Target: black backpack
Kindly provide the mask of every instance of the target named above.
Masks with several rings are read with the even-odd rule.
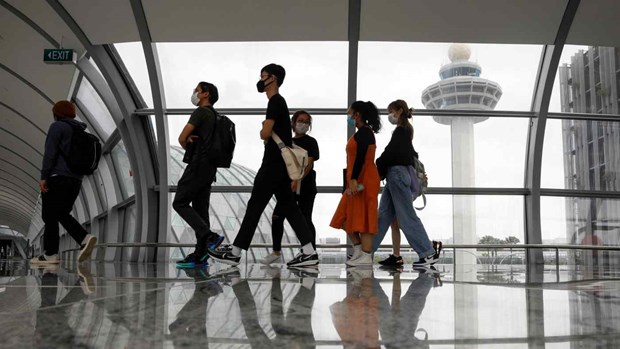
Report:
[[[213,110],[216,116],[214,129],[211,137],[207,143],[207,156],[210,163],[212,165],[219,168],[230,168],[236,143],[236,134],[235,125],[227,116],[220,114]]]
[[[72,126],[73,131],[68,154],[63,154],[66,162],[70,170],[74,173],[80,175],[90,175],[97,169],[102,153],[102,146],[97,137],[92,134],[86,132],[83,128],[68,121],[65,122]]]

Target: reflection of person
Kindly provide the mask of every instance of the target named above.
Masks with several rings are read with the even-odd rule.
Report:
[[[374,235],[373,246],[373,252],[377,250],[388,229],[396,217],[398,223],[410,245],[419,256],[419,260],[413,263],[414,267],[423,267],[436,263],[439,257],[439,252],[435,250],[420,219],[416,215],[412,200],[411,183],[417,178],[412,178],[414,161],[417,156],[412,144],[414,130],[409,120],[412,116],[412,111],[403,100],[396,100],[389,104],[388,109],[390,122],[396,126],[389,143],[382,154],[376,161],[380,175],[387,180],[383,191],[379,207],[378,222],[378,234]],[[400,244],[400,237],[398,233],[397,239],[393,244]]]
[[[294,113],[292,120],[292,125],[294,133],[293,142],[296,145],[304,149],[308,152],[308,163],[301,184],[300,194],[292,194],[310,230],[311,240],[312,245],[316,248],[316,231],[312,219],[312,215],[315,198],[317,194],[316,179],[316,173],[313,167],[315,161],[319,160],[319,148],[316,139],[306,134],[312,128],[312,117],[308,112],[301,110]],[[282,213],[282,203],[278,202],[273,212],[272,219],[272,230],[273,252],[260,261],[264,264],[270,264],[281,259],[281,243],[283,235],[285,217]],[[296,190],[297,184],[294,180],[291,185],[293,190]]]
[[[346,147],[347,160],[346,177],[347,188],[340,201],[329,226],[338,229],[344,229],[353,243],[353,255],[346,264],[350,266],[371,266],[373,260],[371,255],[373,236],[378,231],[377,200],[380,184],[379,174],[374,162],[376,147],[375,134],[382,128],[378,110],[372,102],[355,101],[347,111],[349,125],[355,125],[358,131],[348,140]]]
[[[386,348],[428,348],[429,346],[425,339],[421,340],[415,336],[416,332],[426,331],[418,328],[419,319],[424,308],[427,297],[431,289],[439,280],[439,275],[435,273],[421,272],[416,280],[412,281],[405,295],[400,299],[401,289],[399,273],[394,274],[392,301],[391,306],[388,299],[378,281],[374,279],[373,288],[373,292],[378,296],[378,306],[380,310],[380,326],[381,336]]]
[[[43,254],[30,260],[30,264],[52,264],[59,263],[58,253],[60,240],[59,233],[59,222],[65,228],[67,232],[81,247],[78,257],[78,262],[86,261],[90,257],[97,240],[95,236],[89,234],[71,214],[72,209],[81,189],[82,176],[71,171],[64,157],[70,152],[71,144],[71,138],[76,129],[86,129],[86,124],[76,120],[76,110],[74,104],[69,101],[61,100],[54,104],[52,109],[54,121],[49,128],[45,142],[45,149],[41,172],[40,186],[42,202],[42,218],[45,224],[43,236]]]
[[[183,260],[177,261],[177,268],[193,268],[207,263],[208,256],[207,249],[217,248],[224,238],[210,230],[209,207],[212,184],[215,180],[217,169],[209,163],[207,140],[213,135],[216,116],[213,106],[219,99],[218,88],[209,82],[200,82],[196,87],[191,99],[192,103],[197,106],[184,128],[179,136],[179,143],[185,149],[192,149],[192,153],[187,160],[189,162],[178,182],[177,189],[172,205],[181,218],[187,222],[195,232],[196,238],[195,251],[187,255]]]
[[[380,348],[378,336],[379,317],[378,310],[378,299],[373,288],[374,279],[371,269],[356,269],[349,270],[349,274],[353,279],[353,285],[350,290],[345,299],[330,306],[333,323],[341,339],[344,348]]]
[[[272,63],[262,68],[257,86],[259,93],[265,92],[269,100],[266,115],[260,135],[265,144],[264,154],[261,166],[256,175],[251,195],[247,205],[247,209],[236,238],[232,245],[225,245],[215,251],[209,250],[210,256],[216,260],[233,265],[239,264],[241,251],[249,248],[261,216],[273,194],[282,208],[281,214],[286,217],[302,245],[302,252],[286,264],[291,266],[315,265],[319,263],[319,258],[311,242],[311,235],[306,221],[291,195],[291,182],[280,149],[272,137],[272,133],[277,134],[285,145],[292,146],[291,125],[290,114],[285,100],[279,93],[279,88],[285,77],[285,71],[283,67]]]
[[[68,311],[70,310],[65,307],[54,307],[78,302],[86,298],[84,293],[89,293],[93,291],[85,289],[83,284],[84,280],[79,280],[62,299],[57,303],[58,291],[65,287],[59,287],[59,277],[56,273],[61,271],[55,266],[51,266],[44,270],[41,279],[41,286],[40,290],[41,300],[41,305],[36,314],[36,321],[35,342],[37,348],[53,348],[66,347],[70,342],[74,346],[81,346],[75,342],[75,335],[74,331],[69,324]]]
[[[171,336],[175,348],[183,348],[201,346],[208,347],[208,341],[206,328],[207,314],[207,309],[209,298],[216,296],[222,292],[222,288],[218,281],[214,280],[206,281],[208,277],[206,270],[198,269],[185,269],[188,276],[193,277],[195,281],[195,287],[192,296],[176,315],[176,319],[169,326]]]

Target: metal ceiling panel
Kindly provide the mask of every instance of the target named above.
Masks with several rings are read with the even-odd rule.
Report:
[[[346,41],[348,33],[348,0],[324,0],[302,1],[280,0],[229,0],[225,1],[209,0],[187,0],[181,1],[162,0],[158,1],[142,1],[153,42],[257,41]]]
[[[71,15],[76,22],[89,39],[92,44],[107,44],[123,42],[131,42],[140,40],[137,28],[129,1],[123,0],[89,1],[77,0],[61,0],[59,1]],[[167,21],[169,27],[178,27],[183,28],[186,24],[183,22],[174,23]],[[175,2],[176,6],[184,6],[185,1],[181,2]],[[148,1],[151,2],[160,2],[158,1]]]
[[[74,65],[50,65],[43,63],[43,49],[54,47],[36,31],[12,13],[0,7],[0,20],[3,24],[0,28],[0,34],[3,38],[0,42],[0,62],[27,80],[41,90],[53,100],[66,99],[69,87],[71,83],[75,69]]]
[[[567,40],[567,44],[598,46],[620,47],[620,23],[619,19],[620,9],[620,1],[616,0],[596,0],[588,1],[582,0],[577,11],[576,16],[569,33]]]
[[[437,42],[494,43],[529,44],[553,44],[563,14],[566,8],[567,0],[521,0],[517,1],[501,0],[435,0],[431,1],[413,0],[392,0],[388,1],[362,0],[360,37],[360,41],[390,41]]]

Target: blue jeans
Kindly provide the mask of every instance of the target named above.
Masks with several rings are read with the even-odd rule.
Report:
[[[415,212],[412,201],[412,196],[410,188],[411,178],[408,170],[406,166],[393,166],[388,168],[386,182],[380,202],[378,212],[378,222],[379,230],[373,239],[373,253],[377,250],[395,216],[398,219],[399,225],[405,236],[409,244],[419,256],[421,258],[432,256],[435,252],[431,242],[421,221]]]

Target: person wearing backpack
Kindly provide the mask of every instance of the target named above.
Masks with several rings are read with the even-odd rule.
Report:
[[[69,165],[68,155],[71,151],[71,144],[73,136],[78,132],[84,132],[87,126],[85,123],[76,120],[76,107],[71,101],[62,100],[55,103],[52,109],[54,119],[49,128],[46,139],[39,184],[42,202],[42,219],[45,225],[43,235],[43,254],[30,260],[31,265],[46,265],[59,263],[58,253],[59,249],[59,222],[67,232],[81,247],[78,256],[78,263],[88,260],[97,241],[95,236],[87,232],[71,214],[72,209],[81,189],[83,174],[76,173]]]
[[[319,159],[319,148],[316,139],[306,134],[312,129],[312,116],[306,111],[300,110],[295,112],[292,118],[292,128],[294,132],[293,143],[308,151],[308,165],[306,166],[299,194],[291,193],[295,201],[302,213],[310,230],[312,246],[316,248],[316,232],[315,227],[312,221],[312,215],[315,198],[317,194],[316,179],[316,173],[313,168],[313,163]],[[284,228],[284,219],[286,218],[282,213],[282,205],[279,201],[273,211],[272,220],[272,232],[273,252],[261,259],[261,263],[268,265],[281,259],[281,244]],[[297,181],[292,181],[292,191],[296,191]]]
[[[256,175],[251,195],[247,205],[247,210],[235,239],[232,245],[224,245],[217,249],[208,251],[209,255],[216,260],[233,265],[239,264],[241,251],[249,248],[257,226],[263,212],[273,195],[282,207],[282,216],[286,217],[297,236],[302,246],[302,251],[292,260],[287,263],[288,267],[315,265],[319,263],[318,255],[312,244],[311,234],[305,219],[291,194],[292,183],[281,151],[271,134],[277,134],[286,147],[292,147],[291,121],[288,107],[285,100],[279,93],[279,88],[282,84],[285,77],[285,71],[283,67],[273,63],[261,68],[260,79],[256,85],[259,93],[266,93],[269,100],[266,113],[266,118],[263,122],[260,137],[265,145],[262,163]]]
[[[213,107],[220,97],[216,85],[202,81],[196,86],[191,97],[191,102],[197,107],[192,113],[188,122],[180,134],[178,140],[180,144],[187,151],[184,159],[188,164],[177,184],[177,190],[172,205],[181,218],[186,221],[195,232],[196,240],[195,250],[177,263],[177,268],[191,268],[200,267],[207,264],[208,255],[206,250],[217,248],[225,237],[210,231],[209,207],[212,184],[215,180],[217,168],[209,159],[210,139],[214,133],[217,114]]]
[[[346,175],[346,189],[342,196],[330,223],[331,227],[345,230],[353,244],[353,256],[345,263],[349,266],[371,267],[373,262],[371,253],[372,248],[373,236],[378,231],[377,218],[377,204],[380,187],[380,179],[374,160],[376,148],[376,140],[374,134],[379,132],[381,128],[381,122],[377,108],[372,102],[356,101],[350,107],[347,112],[347,122],[357,128],[357,132],[348,140],[346,147],[347,160]]]
[[[414,132],[413,127],[409,121],[412,116],[412,111],[404,100],[396,100],[388,105],[389,122],[396,126],[391,138],[383,153],[376,161],[380,176],[386,180],[379,207],[379,215],[378,220],[379,230],[373,240],[373,253],[377,250],[386,233],[388,228],[396,219],[410,245],[419,256],[419,260],[413,263],[413,267],[426,267],[436,263],[439,257],[439,249],[435,250],[420,219],[416,215],[412,201],[411,185],[412,181],[410,169],[414,164],[414,159],[418,156],[413,147],[412,142]],[[398,229],[393,229],[393,244],[400,244],[400,235]],[[397,260],[399,256],[390,255],[390,258]]]

